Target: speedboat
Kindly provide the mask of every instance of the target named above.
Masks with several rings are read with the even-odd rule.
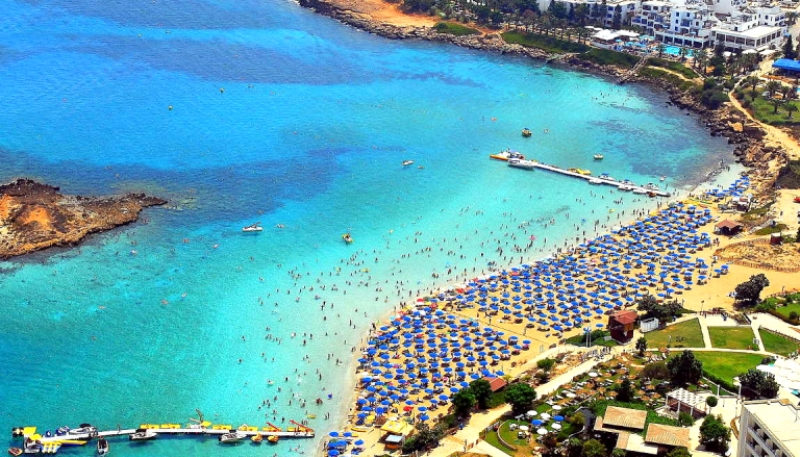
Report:
[[[87,423],[82,423],[79,428],[69,430],[68,433],[70,435],[88,435],[92,436],[96,435],[98,431],[97,428]]]
[[[602,173],[602,174],[598,176],[598,178],[603,180],[610,181],[616,181],[613,177],[609,176],[607,173]]]
[[[596,154],[593,156],[594,160],[602,160],[604,159],[604,155],[600,154]]]
[[[218,439],[220,443],[226,444],[239,442],[243,440],[246,436],[245,434],[234,431],[220,435]]]
[[[633,187],[626,185],[622,185],[618,187],[619,190],[623,192],[629,192],[633,190]]]
[[[100,457],[101,456],[109,454],[110,450],[110,447],[108,442],[106,439],[102,437],[98,439],[97,444],[97,453]]]
[[[531,137],[532,133],[531,130],[526,127],[527,128],[523,128],[521,132],[523,137]]]
[[[130,441],[144,441],[151,440],[155,439],[158,435],[157,433],[150,430],[144,429],[139,429],[134,433],[128,436]]]
[[[260,226],[260,222],[255,222],[257,223],[247,226],[243,227],[242,230],[244,232],[259,232],[263,231],[263,227]]]
[[[410,165],[414,163],[414,161],[412,160],[406,160],[402,161],[402,166],[405,167]]]
[[[603,181],[600,179],[596,178],[592,178],[588,180],[589,184],[598,185],[603,184]]]
[[[662,175],[659,179],[659,180],[663,182],[664,181],[665,181],[667,177]]]
[[[342,235],[342,239],[344,240],[346,244],[351,244],[353,241],[353,239],[350,233],[346,233]]]
[[[500,160],[507,161],[513,158],[522,159],[526,158],[520,152],[509,149],[505,150],[495,154],[490,155],[490,158]]]
[[[535,161],[516,158],[511,158],[507,161],[509,166],[519,168],[531,170],[535,168],[536,163]]]
[[[649,192],[645,189],[641,188],[637,188],[633,190],[634,195],[635,194],[641,195],[645,195]]]

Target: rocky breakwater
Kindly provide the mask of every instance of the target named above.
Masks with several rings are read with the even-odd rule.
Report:
[[[147,207],[166,204],[166,200],[141,194],[107,197],[89,197],[62,195],[57,187],[39,183],[28,179],[20,179],[12,183],[0,186],[0,260],[55,246],[74,245],[89,234],[108,230],[136,221],[141,211]]]
[[[299,0],[300,5],[314,10],[319,13],[335,19],[350,26],[390,39],[416,39],[449,43],[472,49],[496,52],[503,54],[518,54],[536,58],[546,58],[550,55],[543,50],[524,47],[520,45],[506,43],[497,33],[479,34],[457,36],[447,33],[441,33],[431,27],[425,26],[404,26],[387,23],[373,18],[367,13],[359,10],[351,4],[340,0]]]

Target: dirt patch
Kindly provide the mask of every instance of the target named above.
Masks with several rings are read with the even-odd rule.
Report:
[[[736,263],[743,263],[748,266],[778,271],[785,271],[796,269],[800,263],[800,244],[796,243],[786,243],[775,245],[771,245],[767,243],[749,244],[741,243],[743,244],[734,244],[721,249],[715,253],[721,260]]]

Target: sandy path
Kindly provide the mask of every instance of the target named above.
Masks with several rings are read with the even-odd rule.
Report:
[[[419,15],[406,14],[400,11],[397,5],[392,4],[379,0],[328,0],[328,3],[334,5],[340,9],[348,10],[360,16],[365,19],[370,19],[397,26],[424,26],[431,27],[438,22],[434,17]]]

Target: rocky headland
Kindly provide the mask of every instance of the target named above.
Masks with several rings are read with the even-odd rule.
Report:
[[[0,259],[5,259],[56,246],[67,246],[76,244],[89,234],[105,231],[136,221],[141,211],[147,207],[167,204],[166,200],[141,194],[130,194],[122,196],[102,197],[90,197],[62,195],[57,187],[39,183],[29,179],[19,179],[14,182],[0,186]]]

